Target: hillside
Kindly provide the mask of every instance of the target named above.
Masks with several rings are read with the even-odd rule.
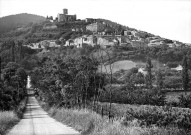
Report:
[[[23,25],[27,25],[27,24],[32,22],[35,23],[41,22],[45,20],[45,18],[41,16],[31,14],[23,13],[21,14],[19,14],[7,16],[0,18],[0,34],[4,33],[21,26]]]

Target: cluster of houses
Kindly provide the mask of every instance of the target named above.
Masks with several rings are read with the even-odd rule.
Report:
[[[76,39],[70,39],[66,41],[65,46],[70,46],[83,47],[85,45],[93,46],[98,45],[104,48],[115,46],[120,44],[121,42],[121,36],[111,36],[107,35],[103,36],[99,35],[83,35],[83,36],[75,38]]]
[[[149,37],[147,33],[142,31],[132,30],[128,30],[123,31],[123,34],[116,33],[107,29],[108,28],[108,24],[106,22],[102,21],[97,21],[97,19],[89,18],[87,18],[83,20],[77,19],[77,15],[69,15],[68,13],[68,9],[63,9],[63,13],[59,13],[54,21],[51,15],[49,18],[47,15],[47,19],[48,21],[61,23],[66,22],[80,22],[78,21],[86,22],[87,24],[85,28],[73,28],[70,30],[75,31],[90,31],[94,34],[90,35],[86,35],[65,41],[65,46],[70,46],[70,45],[78,47],[82,47],[84,45],[88,45],[92,46],[99,45],[105,48],[118,45],[126,46],[139,47],[147,47],[160,46],[165,44],[169,46],[170,47],[175,47],[180,46],[180,44],[175,42],[167,44],[166,44],[164,39],[160,37],[154,35]],[[54,25],[52,26],[47,26],[43,28],[45,29],[53,29],[58,27]]]
[[[59,44],[58,46],[55,42],[57,41],[53,40],[44,40],[42,41],[41,41],[37,43],[31,43],[28,45],[24,45],[22,46],[26,46],[32,49],[44,49],[50,47],[56,47],[57,48],[61,46]]]

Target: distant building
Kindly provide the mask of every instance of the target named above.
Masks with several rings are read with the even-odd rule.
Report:
[[[63,9],[63,14],[58,14],[57,18],[58,16],[58,22],[65,22],[76,21],[76,15],[68,15],[68,9]]]
[[[131,35],[131,31],[125,30],[124,32],[124,36],[126,36]]]
[[[56,44],[56,40],[44,40],[42,41],[41,41],[37,43],[32,43],[27,45],[23,45],[26,46],[32,49],[43,49],[47,47],[54,47],[58,48],[61,46]]]
[[[175,68],[171,68],[171,70],[182,71],[183,69],[184,68],[180,65],[179,65]]]
[[[83,35],[83,36],[75,38],[76,39],[71,39],[66,41],[65,46],[70,46],[72,45],[78,47],[83,47],[83,45],[87,45],[92,46],[98,45],[103,48],[105,48],[115,46],[120,44],[121,40],[120,40],[121,38],[120,37],[106,36],[90,35]]]
[[[46,20],[52,22],[53,22],[53,17],[51,16],[48,17],[47,15]]]
[[[97,23],[93,23],[86,26],[86,30],[92,31],[93,32],[97,32],[95,33],[100,32],[104,31],[105,27],[105,25],[101,23],[95,22]]]
[[[91,18],[87,18],[86,17],[85,22],[90,23],[94,23],[98,20]]]
[[[83,35],[83,36],[75,38],[76,39],[66,41],[66,44],[64,45],[68,46],[73,45],[77,47],[84,47],[82,46],[86,44],[87,45],[93,46],[97,44],[97,37],[92,35]]]
[[[145,68],[142,67],[138,69],[138,72],[142,73],[144,76],[147,75],[147,70],[146,72]]]

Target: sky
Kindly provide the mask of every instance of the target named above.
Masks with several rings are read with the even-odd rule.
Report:
[[[148,32],[166,38],[179,41],[186,43],[191,43],[191,0],[0,0],[0,17],[21,13],[29,13],[44,16],[51,16],[56,17],[58,13],[62,13],[62,8],[67,8],[70,15],[71,14],[76,14],[78,19],[93,18],[101,18],[110,20],[129,27]]]

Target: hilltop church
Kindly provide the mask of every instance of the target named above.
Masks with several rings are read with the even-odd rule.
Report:
[[[57,18],[58,16],[58,22],[65,22],[76,21],[76,15],[68,15],[68,9],[63,9],[63,14],[58,14]]]

